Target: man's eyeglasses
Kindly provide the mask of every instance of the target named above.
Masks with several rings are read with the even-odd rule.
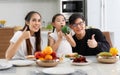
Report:
[[[77,23],[72,25],[73,27],[77,27],[79,24],[80,26],[84,25],[84,22],[79,22],[81,23]]]

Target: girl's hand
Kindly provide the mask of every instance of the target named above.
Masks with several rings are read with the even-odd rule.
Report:
[[[72,34],[71,33],[67,34],[68,33],[64,34],[64,36],[69,43],[70,43],[72,47],[75,47],[76,45],[76,43],[72,37]]]
[[[91,39],[88,39],[87,43],[90,48],[94,48],[97,47],[97,41],[96,41],[94,36],[96,35],[94,34],[93,34]]]
[[[69,34],[67,33],[62,35],[67,38],[71,38],[72,37],[70,33]]]

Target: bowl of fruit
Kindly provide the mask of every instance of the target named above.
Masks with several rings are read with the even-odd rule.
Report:
[[[37,60],[36,59],[36,64],[43,67],[51,67],[56,66],[59,62],[60,61],[58,57],[56,56],[56,52],[54,52],[50,46],[47,46],[44,50],[37,52],[35,52],[35,57]]]
[[[116,63],[119,59],[118,52],[117,48],[110,48],[110,51],[108,52],[100,52],[97,56],[97,58],[98,62],[103,63],[109,64]]]
[[[36,62],[39,66],[44,67],[52,67],[56,66],[59,62],[60,61],[54,60],[37,60]]]

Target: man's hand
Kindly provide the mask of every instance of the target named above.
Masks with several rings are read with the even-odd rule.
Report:
[[[96,40],[95,39],[95,34],[93,34],[91,38],[92,39],[88,39],[87,43],[90,48],[94,48],[97,47],[98,44]]]

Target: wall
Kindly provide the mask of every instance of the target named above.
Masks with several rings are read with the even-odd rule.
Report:
[[[0,0],[0,19],[4,19],[7,20],[6,26],[10,26],[10,27],[18,25],[24,25],[24,18],[27,13],[32,10],[39,11],[37,12],[41,13],[41,14],[43,18],[43,22],[44,20],[46,24],[45,25],[49,22],[51,21],[52,16],[58,12],[59,12],[58,1],[59,0]]]
[[[111,0],[107,1],[107,0],[105,2],[106,5],[105,10],[106,8],[105,14],[106,16],[105,21],[106,19],[105,26],[106,30],[114,32],[114,46],[118,48],[120,50],[120,0]],[[120,51],[118,52],[120,53]]]
[[[42,40],[41,45],[42,49],[41,47],[42,51],[48,44],[48,32],[51,32],[49,31],[42,31],[41,34],[41,38]]]
[[[101,17],[100,16],[101,12],[100,14],[101,10],[100,12],[100,1],[98,0],[87,0],[87,16],[88,26],[92,26],[98,28],[100,28]]]

